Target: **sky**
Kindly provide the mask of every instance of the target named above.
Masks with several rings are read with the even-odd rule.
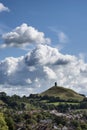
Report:
[[[0,91],[4,91],[10,95],[14,94],[23,95],[28,95],[31,93],[39,93],[45,90],[54,85],[56,81],[59,86],[63,86],[67,88],[70,88],[80,93],[87,95],[87,37],[87,1],[77,0],[48,0],[43,0],[45,1],[40,0],[34,1],[36,0],[0,0]]]

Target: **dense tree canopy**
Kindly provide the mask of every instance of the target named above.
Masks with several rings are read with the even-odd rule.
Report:
[[[0,130],[8,130],[8,127],[5,120],[3,113],[0,113]]]

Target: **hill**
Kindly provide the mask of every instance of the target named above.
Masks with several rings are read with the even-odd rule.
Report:
[[[45,91],[40,94],[41,96],[48,95],[49,96],[60,97],[60,99],[69,100],[71,99],[76,100],[81,100],[85,97],[81,95],[71,89],[66,88],[58,86],[54,86]]]

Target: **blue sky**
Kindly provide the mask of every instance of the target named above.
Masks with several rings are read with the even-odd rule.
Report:
[[[61,31],[65,33],[69,39],[69,41],[68,43],[64,45],[63,49],[61,51],[64,53],[74,54],[77,55],[80,53],[86,53],[87,43],[87,35],[86,37],[87,31],[87,25],[86,27],[87,21],[87,1],[85,0],[84,1],[80,0],[73,1],[69,0],[63,1],[65,0],[54,0],[56,1],[50,0],[43,0],[45,1],[37,0],[38,1],[32,0],[17,0],[14,1],[10,0],[1,0],[0,2],[1,2],[11,10],[9,12],[5,12],[5,11],[0,13],[0,26],[4,25],[3,26],[2,29],[7,32],[22,24],[22,23],[26,23],[34,27],[40,31],[44,32],[46,36],[51,38],[52,41],[52,45],[58,45],[59,43],[57,35],[55,31],[52,30],[54,30]],[[17,56],[23,53],[24,54],[23,50],[22,52],[18,49],[12,49],[14,48],[8,49],[6,48],[5,50],[1,51],[0,52],[0,59],[3,59],[5,56],[5,52],[7,56],[12,56],[10,55]],[[14,51],[16,51],[16,54],[14,54]]]
[[[41,91],[48,88],[55,80],[59,80],[59,85],[64,85],[65,87],[69,87],[77,91],[85,93],[85,89],[87,70],[87,33],[87,1],[77,0],[36,0],[38,1],[32,0],[0,0],[0,56],[0,60],[4,67],[3,70],[1,67],[0,69],[2,80],[1,82],[2,84],[1,88],[7,84],[7,86],[14,85],[20,86],[20,78],[18,81],[15,77],[15,84],[9,80],[11,75],[14,77],[19,76],[18,70],[14,69],[14,73],[12,69],[18,66],[23,63],[23,66],[21,66],[21,71],[22,78],[26,77],[25,81],[27,82],[26,87],[29,83],[31,92],[37,91],[38,89],[33,87],[37,81],[38,86],[43,86],[46,77],[48,81],[48,87],[46,88],[39,87],[40,92]],[[24,69],[26,73],[27,73],[27,69],[24,64],[24,59],[30,67],[28,72],[34,75],[35,72],[36,77],[24,74]],[[24,88],[21,93],[18,93],[19,88],[18,86],[15,90],[13,86],[12,92],[13,92],[23,95]],[[44,59],[45,54],[43,53],[47,53],[51,60]],[[10,94],[10,93],[6,87],[2,89]],[[52,66],[55,64],[60,66],[57,68]],[[47,65],[47,60],[48,60],[51,65]],[[40,76],[45,78],[40,81]],[[75,68],[73,72],[70,70],[74,67]],[[41,68],[38,74],[38,67]],[[59,73],[60,71],[60,76],[55,76]],[[58,69],[58,72],[56,73],[55,69]],[[84,91],[81,90],[84,85]],[[48,54],[47,49],[51,53]],[[11,58],[4,59],[9,56]],[[68,71],[66,75],[64,71]],[[83,78],[83,82],[79,81]],[[80,69],[77,72],[76,68]],[[5,70],[8,73],[4,74]],[[71,79],[66,81],[69,77]],[[32,36],[36,36],[33,39]],[[37,64],[37,63],[41,65],[39,66]],[[32,63],[33,69],[31,66]],[[60,79],[63,78],[63,81]],[[41,53],[40,48],[42,51]],[[76,75],[78,78],[77,80]],[[67,65],[65,66],[62,65]]]

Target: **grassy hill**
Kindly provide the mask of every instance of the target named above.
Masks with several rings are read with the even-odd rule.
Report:
[[[70,89],[58,86],[54,86],[45,91],[41,93],[41,96],[48,95],[49,96],[60,97],[62,99],[66,99],[67,100],[68,99],[81,100],[85,97],[83,96],[82,96],[74,91]]]

